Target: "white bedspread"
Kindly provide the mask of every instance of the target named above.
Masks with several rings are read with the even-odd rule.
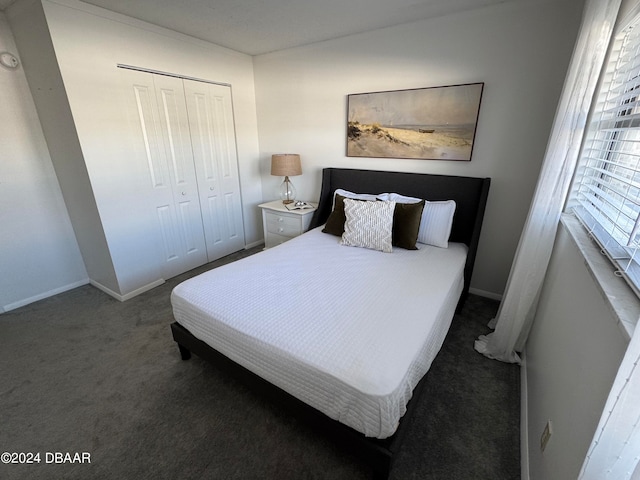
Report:
[[[446,249],[419,244],[418,252],[396,248],[389,253],[339,245],[339,238],[322,232],[318,228],[279,246],[202,274],[180,284],[174,289],[171,299],[176,320],[193,334],[233,360],[329,416],[371,437],[385,438],[393,434],[416,385],[429,368],[448,331],[463,284],[463,271],[467,249],[464,244],[452,244]]]

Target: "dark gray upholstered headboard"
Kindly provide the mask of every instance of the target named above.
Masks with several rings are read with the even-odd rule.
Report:
[[[467,296],[474,265],[491,178],[481,178],[413,173],[334,168],[323,168],[322,185],[318,207],[312,219],[310,228],[314,228],[325,223],[331,211],[333,191],[340,188],[357,193],[376,193],[393,192],[434,201],[453,199],[456,203],[456,207],[450,241],[465,243],[469,248],[464,277],[464,288],[459,305],[461,306]]]

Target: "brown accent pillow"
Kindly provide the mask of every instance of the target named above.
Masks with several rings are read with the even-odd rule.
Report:
[[[322,231],[333,235],[340,236],[344,233],[344,225],[346,218],[344,210],[344,200],[346,197],[336,193],[334,200],[334,208],[327,220],[325,226]]]
[[[417,250],[416,244],[422,215],[425,204],[424,200],[417,203],[396,203],[393,219],[392,244],[401,248],[412,250]]]

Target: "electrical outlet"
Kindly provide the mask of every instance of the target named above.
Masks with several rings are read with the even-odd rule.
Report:
[[[541,450],[543,453],[545,449],[550,438],[552,434],[552,424],[550,419],[547,423],[541,436],[540,443]]]

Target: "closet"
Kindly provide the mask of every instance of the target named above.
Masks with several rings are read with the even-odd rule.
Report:
[[[144,156],[147,203],[155,218],[157,247],[163,278],[169,278],[226,255],[242,249],[245,245],[233,115],[230,86],[169,76],[126,68],[119,68],[121,77],[125,85],[125,102],[129,126],[133,131],[133,155]]]
[[[224,49],[185,38],[139,22],[106,15],[93,7],[57,2],[22,2],[13,9],[12,29],[18,43],[24,69],[75,236],[80,250],[90,284],[123,302],[163,283],[169,278],[207,262],[245,248],[245,236],[253,242],[259,241],[259,210],[243,206],[261,203],[262,195],[258,163],[259,157],[251,58],[243,55],[230,54]],[[189,73],[200,78],[233,82],[233,98],[239,100],[239,109],[234,113],[231,86],[163,73],[157,70]],[[245,127],[239,141],[245,166],[238,163],[234,114],[238,112]],[[242,199],[238,174],[239,166],[244,174]]]

